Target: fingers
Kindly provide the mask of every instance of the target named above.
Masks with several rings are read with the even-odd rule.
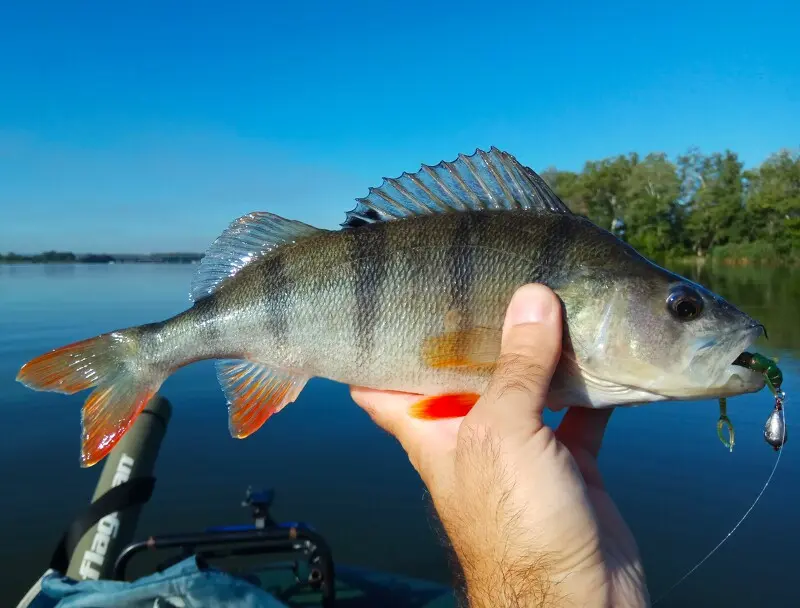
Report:
[[[409,407],[420,399],[420,395],[398,392],[382,391],[359,387],[351,387],[351,397],[371,418],[379,427],[396,438],[408,455],[412,464],[426,481],[432,479],[437,475],[437,467],[444,465],[449,461],[445,454],[454,450],[461,419],[450,419],[431,421],[417,420],[408,415]]]
[[[543,426],[542,415],[551,379],[561,354],[562,324],[560,300],[550,289],[542,285],[532,284],[521,287],[514,295],[508,307],[504,323],[501,351],[497,366],[486,391],[467,417],[471,424],[484,425],[503,435],[511,433],[533,433]]]
[[[351,387],[351,395],[356,404],[366,411],[375,423],[385,431],[394,436],[405,446],[408,440],[409,425],[408,408],[420,398],[420,396],[406,393],[382,391],[359,387]]]
[[[614,408],[594,409],[579,407],[573,407],[568,410],[555,433],[557,438],[574,454],[577,450],[582,450],[589,454],[592,458],[596,459],[600,450],[607,425]]]

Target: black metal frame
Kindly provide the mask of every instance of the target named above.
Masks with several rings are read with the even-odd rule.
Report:
[[[243,506],[251,507],[255,526],[234,526],[235,529],[218,528],[196,533],[176,534],[156,536],[130,544],[124,548],[115,561],[112,580],[125,581],[126,570],[133,557],[142,553],[162,550],[181,549],[182,558],[194,555],[201,563],[208,559],[237,556],[299,553],[305,556],[309,566],[308,581],[301,581],[295,572],[298,584],[320,592],[323,608],[331,608],[335,601],[335,573],[332,552],[322,536],[301,523],[284,524],[276,523],[268,514],[274,495],[271,491],[254,494],[249,489]]]

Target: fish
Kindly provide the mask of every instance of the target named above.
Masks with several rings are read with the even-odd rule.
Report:
[[[387,179],[357,200],[337,229],[321,228],[261,210],[236,218],[207,249],[192,280],[190,306],[167,319],[111,331],[51,350],[23,364],[16,379],[33,390],[71,394],[93,388],[81,410],[81,467],[93,466],[107,455],[170,375],[193,362],[212,359],[227,406],[229,431],[234,438],[246,438],[298,397],[311,378],[420,395],[408,414],[425,421],[466,415],[488,385],[499,358],[504,314],[514,292],[525,283],[543,283],[558,295],[563,311],[563,348],[546,400],[552,411],[572,406],[598,408],[736,395],[763,389],[764,376],[732,362],[764,333],[764,326],[712,291],[654,263],[618,237],[571,210],[536,172],[520,163],[514,156],[493,146]]]

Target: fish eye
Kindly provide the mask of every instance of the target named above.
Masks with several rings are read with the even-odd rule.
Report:
[[[693,290],[685,286],[681,286],[673,290],[669,295],[667,299],[667,307],[670,313],[679,320],[684,321],[695,319],[702,313],[703,307],[703,301],[700,295]]]

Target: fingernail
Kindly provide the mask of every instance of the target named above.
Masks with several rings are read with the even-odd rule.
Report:
[[[530,284],[522,287],[514,294],[507,313],[509,325],[517,325],[529,323],[541,323],[549,320],[552,316],[554,308],[554,297],[548,288],[537,284]]]

